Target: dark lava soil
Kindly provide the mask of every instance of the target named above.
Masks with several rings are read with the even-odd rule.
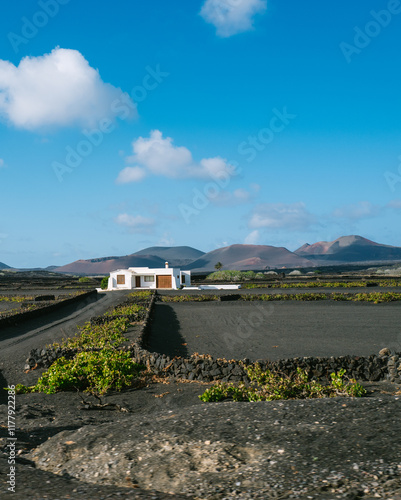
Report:
[[[8,458],[10,454],[6,404],[0,404],[0,472],[0,499],[103,499],[107,498],[158,499],[285,499],[294,498],[328,500],[341,498],[351,500],[372,500],[376,498],[401,500],[401,387],[384,382],[363,385],[369,390],[367,398],[355,399],[347,398],[249,403],[202,403],[197,397],[210,385],[157,380],[144,387],[107,395],[101,402],[110,406],[96,407],[98,401],[75,393],[60,393],[55,395],[31,394],[17,396],[16,419],[16,493],[7,491]],[[69,311],[63,320],[55,318],[53,325],[36,325],[34,332],[22,325],[3,338],[0,354],[3,387],[12,381],[34,383],[41,372],[22,373],[23,363],[30,349],[61,338],[74,330],[77,318],[87,321],[94,307],[98,315],[115,300],[111,296],[77,310]],[[212,341],[214,334],[210,328],[208,342]]]
[[[179,383],[172,381],[106,396],[101,403],[117,404],[127,411],[118,411],[111,406],[100,409],[90,409],[97,401],[84,395],[87,405],[74,393],[19,395],[17,399],[17,448],[16,493],[6,493],[6,476],[2,471],[1,498],[63,499],[70,498],[100,499],[121,497],[155,499],[173,498],[232,499],[308,498],[325,500],[344,498],[351,500],[380,498],[401,500],[401,398],[396,386],[383,382],[367,385],[369,396],[361,399],[344,398],[252,403],[202,403],[198,397],[208,385],[196,383]],[[1,447],[7,452],[7,428],[0,427]],[[1,470],[6,472],[9,468],[4,454],[1,460]],[[6,423],[6,405],[0,407],[1,420]]]

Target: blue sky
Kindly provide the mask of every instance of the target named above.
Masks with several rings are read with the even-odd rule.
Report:
[[[207,251],[234,243],[268,244],[294,250],[306,242],[334,239],[342,235],[358,234],[385,244],[401,246],[400,220],[401,212],[401,50],[401,4],[400,0],[362,2],[307,0],[191,0],[105,1],[47,0],[11,2],[0,20],[0,261],[16,268],[66,264],[77,259],[129,254],[148,246],[188,245]]]

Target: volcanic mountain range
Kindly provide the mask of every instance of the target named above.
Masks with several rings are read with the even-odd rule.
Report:
[[[168,262],[170,267],[178,267],[195,272],[210,272],[215,269],[215,265],[219,262],[223,265],[222,269],[253,270],[260,270],[290,268],[307,268],[331,265],[388,263],[401,261],[401,248],[377,243],[357,235],[341,237],[331,242],[322,241],[312,244],[305,244],[293,252],[285,248],[266,245],[254,245],[236,244],[214,250],[207,253],[188,246],[166,247],[150,247],[126,256],[114,256],[97,258],[86,260],[79,260],[60,267],[50,267],[53,272],[77,274],[100,275],[108,274],[110,271],[132,267],[162,268]],[[7,265],[0,263],[0,269],[8,269]]]
[[[196,272],[204,272],[213,271],[215,264],[219,262],[223,264],[222,269],[255,270],[262,270],[278,268],[291,268],[314,267],[325,265],[365,264],[401,261],[401,248],[377,243],[360,236],[352,235],[342,237],[330,242],[322,241],[312,244],[305,244],[293,252],[285,248],[266,245],[248,245],[236,244],[214,250],[206,253],[188,246],[166,247],[149,247],[133,254],[121,257],[105,257],[87,260],[79,260],[61,267],[56,267],[54,271],[64,273],[87,274],[106,274],[113,270],[131,267],[144,267],[157,268],[164,267],[167,260],[170,267],[178,267]]]
[[[129,267],[138,267],[161,268],[165,266],[165,261],[169,262],[170,267],[178,267],[185,268],[205,253],[189,246],[178,246],[176,247],[150,247],[130,255],[119,257],[105,257],[86,260],[79,260],[61,267],[55,267],[52,271],[65,273],[88,274],[104,274],[117,269],[125,269]]]

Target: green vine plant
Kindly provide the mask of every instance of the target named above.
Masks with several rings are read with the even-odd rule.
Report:
[[[120,390],[129,387],[144,367],[134,362],[130,357],[129,353],[107,348],[99,352],[80,352],[72,359],[68,360],[64,357],[58,359],[51,366],[40,378],[36,385],[28,387],[21,384],[16,385],[16,391],[20,393],[41,392],[48,394],[53,394],[60,391],[80,390],[101,396],[110,390]]]
[[[341,293],[337,292],[331,293],[316,293],[304,292],[306,293],[290,294],[261,294],[257,295],[245,294],[241,297],[242,300],[251,301],[257,300],[266,301],[287,301],[292,300],[307,301],[328,300],[343,301],[366,302],[371,302],[376,304],[385,302],[400,301],[401,299],[401,293],[393,292],[354,293]]]
[[[247,301],[313,301],[328,300],[343,301],[368,302],[376,304],[397,301],[401,301],[401,293],[397,292],[374,292],[368,293],[332,292],[325,293],[307,292],[301,293],[282,293],[260,294],[241,294],[240,300]],[[189,302],[218,301],[220,296],[214,295],[170,295],[161,297],[162,302]]]
[[[216,402],[230,399],[234,401],[247,401],[251,402],[260,401],[267,401],[287,399],[302,399],[332,397],[341,396],[350,397],[361,397],[367,394],[363,386],[354,380],[345,381],[344,378],[346,371],[344,369],[330,374],[331,380],[329,385],[323,385],[315,380],[310,380],[307,372],[299,368],[294,376],[287,376],[267,370],[263,371],[258,363],[245,368],[251,383],[247,385],[242,382],[238,384],[230,384],[222,382],[217,383],[203,393],[198,397],[204,402]]]
[[[126,315],[133,315],[146,311],[147,307],[137,304],[130,304],[128,305],[116,307],[113,311],[107,312],[103,315],[105,316]]]
[[[262,272],[256,273],[253,271],[224,270],[223,270],[218,270],[218,271],[211,273],[206,278],[207,281],[243,281],[255,279],[265,279],[266,277]]]
[[[101,281],[100,288],[103,290],[107,290],[108,286],[109,277],[107,276],[105,277],[103,277]]]
[[[244,284],[243,287],[247,289],[262,288],[278,288],[282,289],[297,288],[361,288],[369,286],[388,287],[394,287],[401,286],[401,281],[390,280],[384,281],[383,280],[379,281],[365,281],[343,282],[329,282],[319,281],[280,283],[252,283]]]
[[[34,300],[34,296],[27,296],[21,295],[19,296],[0,296],[0,302],[15,302],[19,303],[27,301]]]
[[[127,298],[131,298],[137,300],[150,300],[154,292],[150,290],[141,290],[143,291],[138,291],[130,293]]]
[[[118,349],[127,339],[124,334],[130,326],[130,321],[126,315],[146,309],[136,304],[126,304],[124,307],[118,306],[109,314],[123,316],[101,325],[93,325],[89,322],[78,328],[78,332],[74,337],[65,339],[60,343],[55,343],[50,346],[56,349],[64,349],[76,352],[70,360],[65,356],[58,358],[41,377],[34,386],[16,385],[17,393],[43,392],[49,394],[53,394],[60,391],[67,391],[76,390],[88,392],[94,395],[102,395],[111,390],[121,390],[131,386],[134,381],[146,367],[133,362],[129,352],[125,352]],[[130,295],[130,299],[135,300],[149,299],[150,293],[139,295],[134,293]]]
[[[117,347],[127,340],[124,335],[129,326],[129,321],[125,318],[119,318],[102,325],[93,325],[88,321],[84,326],[79,328],[78,333],[73,337],[64,340],[61,344],[57,343],[52,344],[53,348],[77,349],[81,351],[91,349],[100,349],[109,347]]]
[[[176,295],[162,296],[161,299],[162,302],[201,302],[216,301],[220,300],[218,295],[201,294],[199,295]]]

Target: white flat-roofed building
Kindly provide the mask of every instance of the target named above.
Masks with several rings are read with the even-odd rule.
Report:
[[[125,269],[121,269],[110,272],[110,276],[108,282],[108,290],[129,289],[136,289],[140,288],[147,289],[178,289],[183,286],[191,286],[191,271],[182,271],[181,269],[169,267],[167,261],[164,268],[132,267]]]

